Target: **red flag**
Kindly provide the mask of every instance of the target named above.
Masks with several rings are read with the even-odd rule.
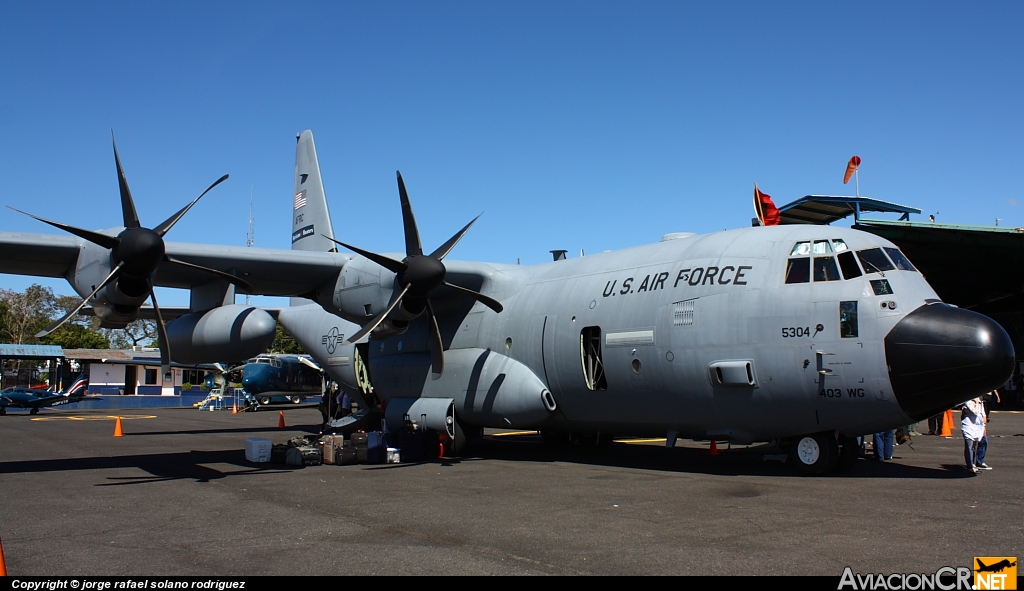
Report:
[[[846,169],[843,184],[847,184],[850,179],[861,163],[861,157],[854,155],[850,160]]]
[[[754,193],[754,205],[756,214],[762,226],[768,226],[779,225],[781,220],[781,215],[770,196],[759,191],[755,182]]]

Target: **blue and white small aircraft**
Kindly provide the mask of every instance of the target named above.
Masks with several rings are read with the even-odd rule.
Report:
[[[86,375],[82,374],[66,390],[56,393],[50,391],[18,387],[11,387],[0,391],[0,416],[6,415],[7,408],[29,408],[32,415],[38,414],[40,407],[65,405],[82,401],[87,396],[89,381]],[[100,400],[96,397],[90,397],[91,400]]]

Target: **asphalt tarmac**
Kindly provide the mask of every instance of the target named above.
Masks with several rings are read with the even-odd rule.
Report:
[[[970,478],[963,469],[963,439],[920,436],[897,448],[892,462],[861,460],[849,475],[815,478],[795,476],[782,462],[764,460],[764,448],[728,449],[711,458],[706,443],[682,442],[672,450],[660,442],[618,442],[603,448],[544,446],[536,434],[486,435],[469,457],[420,464],[290,467],[246,462],[243,449],[246,437],[268,437],[276,443],[317,430],[320,416],[314,406],[290,406],[239,414],[181,409],[123,412],[124,438],[113,438],[114,421],[107,411],[45,410],[36,418],[15,410],[0,419],[0,537],[9,575],[82,575],[613,574],[809,574],[839,576],[847,565],[859,573],[931,573],[943,566],[970,566],[973,556],[1021,556],[1024,539],[1024,413],[996,412],[990,424],[989,471]],[[288,427],[277,430],[278,410],[284,410]]]

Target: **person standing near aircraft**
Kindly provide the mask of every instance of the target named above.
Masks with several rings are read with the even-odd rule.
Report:
[[[980,465],[984,463],[979,457],[979,447],[985,435],[985,412],[982,400],[978,397],[967,402],[963,405],[961,427],[965,441],[965,458],[967,465],[967,469],[976,475],[980,469]]]
[[[990,406],[993,397],[997,405],[1001,400],[998,390],[994,390],[987,395],[982,397],[985,421],[985,433],[979,443],[978,450],[977,467],[982,470],[990,470],[992,469],[985,461],[988,446],[987,431],[987,425],[990,420]]]
[[[874,433],[874,458],[877,460],[892,460],[894,441],[894,435],[893,430],[888,430]]]

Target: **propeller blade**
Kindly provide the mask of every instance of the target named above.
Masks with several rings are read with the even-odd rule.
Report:
[[[461,230],[453,236],[444,244],[433,252],[430,256],[440,261],[450,252],[468,230],[482,214],[480,214],[470,222]]]
[[[125,228],[139,228],[141,226],[120,160],[114,139],[113,131],[111,130],[113,148],[114,152],[118,176],[121,201],[124,224]]]
[[[117,265],[105,279],[96,287],[92,293],[81,301],[78,306],[63,317],[35,335],[37,339],[43,337],[54,331],[76,314],[85,306],[87,302],[91,299],[117,276],[124,264],[122,261]]]
[[[170,356],[169,342],[166,331],[153,286],[152,278],[147,278],[147,282],[156,317],[156,321],[158,332],[158,343],[161,355],[161,374],[165,375],[169,372]]]
[[[382,255],[378,254],[355,247],[339,241],[322,234],[325,238],[359,254],[397,274],[406,270],[406,265],[403,263]]]
[[[430,343],[431,363],[432,379],[437,380],[442,376],[444,368],[444,352],[438,325],[430,300],[428,299],[426,305],[428,316],[430,331]]]
[[[323,373],[324,371],[319,365],[303,356],[296,357],[299,363],[307,366],[316,371]]]
[[[118,238],[103,234],[48,220],[22,211],[9,206],[7,206],[9,209],[68,232],[80,237],[90,242],[105,248],[112,249],[116,247],[120,242]]]
[[[419,233],[403,179],[400,172],[396,170],[403,218],[407,256],[418,256],[423,254]]]
[[[164,260],[171,263],[198,270],[203,271],[218,276],[250,293],[254,291],[251,284],[236,276],[214,269],[190,263],[165,255]]]
[[[498,313],[503,312],[503,307],[500,303],[493,299],[478,292],[445,281],[443,284],[449,287],[468,295]]]
[[[193,201],[152,230],[162,237],[178,222],[182,216],[183,216],[207,193],[219,184],[229,178],[229,174],[225,174],[212,184]]]
[[[382,322],[385,318],[401,301],[403,297],[410,288],[408,284],[389,306],[386,310],[373,319],[370,323],[366,325],[348,339],[348,342],[355,343],[368,334]]]

